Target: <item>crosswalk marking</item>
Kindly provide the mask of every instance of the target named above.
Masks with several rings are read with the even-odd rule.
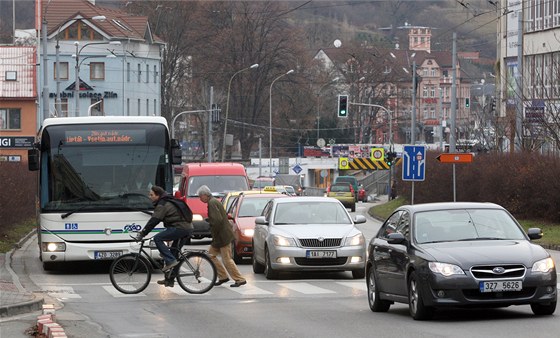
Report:
[[[112,296],[116,298],[127,297],[144,297],[147,295],[143,293],[143,292],[135,294],[124,294],[115,289],[112,285],[109,286],[105,285],[101,287],[106,291]]]
[[[249,283],[245,285],[240,287],[234,288],[228,287],[230,290],[238,293],[244,295],[268,295],[273,293],[258,287],[253,284]]]
[[[366,283],[362,281],[363,282],[337,282],[337,284],[345,286],[350,288],[355,289],[362,291],[367,291],[367,287]]]
[[[75,293],[73,288],[72,287],[64,286],[45,286],[41,288],[50,296],[54,298],[61,299],[77,299],[82,298],[81,296]]]
[[[318,287],[313,285],[309,283],[279,283],[277,284],[281,286],[300,293],[309,294],[322,294],[335,293],[335,291],[330,290]]]

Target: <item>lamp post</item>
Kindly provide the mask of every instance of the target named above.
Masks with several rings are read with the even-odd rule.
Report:
[[[92,42],[84,44],[80,49],[79,45],[79,41],[74,42],[76,48],[76,52],[75,56],[76,60],[75,69],[75,86],[74,90],[75,100],[75,107],[76,111],[75,116],[80,116],[79,102],[80,80],[79,75],[80,63],[79,58],[80,60],[80,54],[85,47],[92,45],[108,44],[113,45],[121,45],[120,41],[114,41]]]
[[[224,162],[226,151],[226,140],[227,128],[229,109],[229,101],[231,85],[233,78],[238,74],[244,71],[251,69],[257,68],[260,64],[254,64],[246,68],[240,70],[233,74],[229,81],[228,88],[226,103],[226,112],[224,125],[223,142],[221,158],[221,162]]]
[[[272,88],[275,82],[282,77],[286,75],[288,75],[294,72],[293,68],[287,72],[275,78],[272,82],[269,89],[269,175],[272,176]]]
[[[60,89],[60,71],[59,52],[60,48],[59,41],[59,35],[61,30],[64,26],[70,22],[75,21],[87,19],[87,18],[75,18],[68,20],[60,25],[57,31],[56,36],[56,75],[55,73],[56,81],[56,90],[55,105],[57,113],[60,114],[61,112]],[[106,18],[106,16],[100,15],[91,17],[92,20],[99,21],[104,21]]]

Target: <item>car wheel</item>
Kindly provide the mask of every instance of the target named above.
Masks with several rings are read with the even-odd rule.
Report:
[[[232,241],[231,245],[232,249],[232,258],[236,264],[238,264],[242,263],[242,257],[237,254],[236,250],[235,241]]]
[[[257,261],[255,252],[253,249],[252,262],[253,272],[256,273],[263,273],[265,269],[265,266]],[[253,243],[253,247],[254,249],[254,245]]]
[[[353,279],[361,279],[365,277],[365,269],[359,269],[357,270],[352,270],[352,275]]]
[[[537,315],[551,315],[555,312],[556,306],[556,301],[547,304],[537,303],[535,303],[531,304],[531,308],[534,314]]]
[[[369,306],[372,312],[386,312],[389,310],[391,303],[390,301],[383,300],[380,298],[380,294],[378,290],[373,268],[370,268],[369,275],[368,273],[366,284],[367,282],[368,300]]]
[[[279,274],[275,271],[273,269],[271,265],[270,257],[269,253],[268,248],[265,248],[265,265],[264,274],[267,279],[276,279],[278,275]]]
[[[418,279],[414,270],[410,275],[408,285],[409,303],[409,307],[410,315],[416,320],[423,320],[430,319],[433,315],[434,309],[431,307],[425,306],[422,297],[419,287]]]

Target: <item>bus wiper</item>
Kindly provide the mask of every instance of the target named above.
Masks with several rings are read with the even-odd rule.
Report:
[[[88,204],[75,209],[66,213],[61,215],[61,218],[64,219],[73,214],[84,209],[91,207],[91,204]]]
[[[153,212],[148,210],[144,208],[137,208],[125,206],[121,206],[122,209],[130,211],[136,211],[144,213],[151,216],[152,214],[153,216]]]

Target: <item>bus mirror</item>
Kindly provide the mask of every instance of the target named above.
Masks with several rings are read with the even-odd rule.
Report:
[[[181,164],[182,162],[182,153],[180,145],[176,139],[172,139],[171,141],[172,159],[172,164]]]
[[[33,148],[35,149],[29,149],[28,152],[28,167],[29,171],[35,171],[39,170],[39,153],[38,149]]]

